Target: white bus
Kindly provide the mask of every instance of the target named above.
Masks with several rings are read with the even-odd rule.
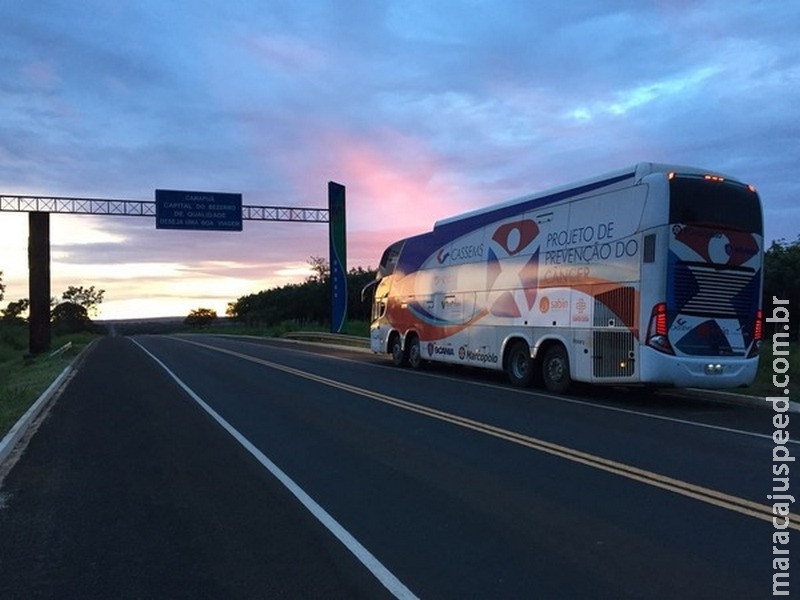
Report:
[[[615,385],[642,384],[652,387],[728,388],[749,385],[755,377],[761,335],[761,303],[763,235],[761,204],[754,188],[725,175],[691,167],[641,163],[632,168],[478,210],[436,222],[432,231],[393,243],[383,254],[375,283],[370,345],[374,352],[390,354],[395,364],[420,368],[427,360],[504,370],[514,385],[542,384],[552,392],[565,392],[573,381]]]

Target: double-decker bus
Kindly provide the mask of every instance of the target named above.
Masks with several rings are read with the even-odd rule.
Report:
[[[420,368],[427,360],[504,370],[512,383],[521,386],[537,383],[554,392],[565,392],[574,381],[613,385],[642,384],[652,387],[728,388],[748,385],[755,378],[761,335],[761,299],[763,248],[763,228],[760,201],[754,187],[722,174],[685,166],[643,163],[621,171],[502,203],[436,222],[432,231],[393,243],[383,252],[374,286],[371,332],[371,350],[389,354],[395,364]]]

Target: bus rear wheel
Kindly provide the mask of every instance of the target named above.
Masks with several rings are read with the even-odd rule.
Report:
[[[563,393],[567,392],[572,383],[569,366],[569,359],[565,348],[559,343],[549,347],[545,353],[542,363],[542,375],[544,384],[547,390],[554,393]]]
[[[533,366],[530,354],[530,350],[527,343],[521,340],[517,340],[510,346],[506,359],[506,372],[510,382],[515,386],[520,387],[526,387],[531,384],[533,377]]]
[[[407,341],[407,349],[408,363],[412,369],[421,369],[423,362],[419,338],[415,335],[412,335]]]

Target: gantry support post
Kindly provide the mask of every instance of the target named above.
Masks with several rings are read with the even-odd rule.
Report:
[[[51,343],[50,318],[50,251],[49,212],[30,212],[29,217],[29,235],[28,252],[29,274],[29,354],[35,355],[47,352],[50,348]]]

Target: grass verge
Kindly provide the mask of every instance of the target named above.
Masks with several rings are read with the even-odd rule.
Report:
[[[54,337],[51,346],[55,350],[72,341],[72,348],[56,356],[45,354],[32,358],[27,358],[27,327],[3,326],[0,330],[0,440],[70,363],[73,359],[95,336],[91,334],[78,334]]]
[[[748,395],[763,397],[783,396],[783,388],[776,388],[773,382],[773,377],[776,373],[773,366],[774,357],[768,338],[762,345],[760,352],[758,373],[752,385],[739,391]],[[793,342],[790,346],[788,360],[790,365],[787,374],[789,378],[789,393],[788,397],[794,401],[800,401],[800,344]],[[783,373],[778,376],[779,381],[783,382]]]

